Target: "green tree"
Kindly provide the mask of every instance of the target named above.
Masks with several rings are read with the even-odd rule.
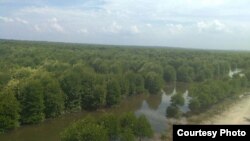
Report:
[[[121,93],[120,86],[117,80],[113,79],[114,80],[110,80],[107,84],[107,91],[106,102],[108,106],[111,106],[119,103],[121,99]]]
[[[108,137],[107,132],[104,127],[103,127],[95,122],[84,119],[84,120],[77,122],[72,125],[64,131],[61,135],[61,137],[62,141],[108,141]]]
[[[165,65],[163,76],[165,81],[168,82],[172,82],[176,81],[176,73],[175,68],[169,65],[167,65],[166,67]]]
[[[150,124],[149,123],[145,116],[146,115],[142,115],[137,119],[136,128],[135,126],[136,130],[135,129],[136,133],[136,136],[138,136],[140,141],[144,138],[146,137],[149,138],[153,136],[153,131]]]
[[[142,75],[131,72],[130,72],[126,74],[126,79],[128,79],[129,90],[129,94],[132,95],[139,94],[144,92],[144,77],[143,79]]]
[[[191,111],[195,113],[198,112],[199,112],[200,108],[200,101],[199,103],[198,99],[194,98],[190,101],[189,107]]]
[[[247,79],[250,80],[250,69],[248,69],[244,71],[244,73]]]
[[[100,125],[104,127],[107,131],[109,138],[112,141],[119,140],[121,131],[120,122],[119,118],[113,114],[107,114],[105,115],[104,115],[98,120]]]
[[[136,93],[138,94],[142,94],[144,91],[144,79],[142,75],[138,74],[134,76],[136,77],[133,79],[135,79]]]
[[[173,118],[171,117],[175,118],[179,118],[181,116],[181,112],[178,106],[174,105],[171,104],[167,109],[166,114],[167,112],[167,117]]]
[[[177,80],[181,82],[190,82],[192,81],[194,76],[194,72],[193,68],[187,65],[183,65],[179,67],[177,71]]]
[[[119,76],[118,79],[121,91],[121,95],[124,96],[128,96],[129,94],[129,83],[128,79],[124,76]]]
[[[46,118],[52,118],[57,117],[63,113],[64,109],[64,95],[60,87],[60,86],[59,82],[55,79],[52,78],[49,73],[44,72],[40,72],[33,76],[33,79],[37,79],[41,82],[43,91],[44,98],[44,102],[45,108],[44,110]]]
[[[208,79],[212,78],[212,70],[207,67],[203,66],[200,64],[199,65],[200,67],[198,69],[197,71],[196,69],[195,78],[194,77],[195,81],[200,82],[204,81]]]
[[[4,92],[0,93],[0,133],[3,132],[7,131],[11,129],[13,129],[19,126],[19,117],[20,117],[19,113],[20,109],[19,104],[12,91],[4,90]]]
[[[183,106],[185,102],[185,100],[182,94],[180,93],[178,93],[176,94],[171,97],[171,101],[173,105],[178,105]]]
[[[41,83],[37,80],[36,80],[29,79],[24,82],[23,81],[23,85],[21,88],[21,95],[19,101],[20,99],[21,109],[21,122],[24,124],[29,124],[38,123],[44,120],[45,117],[44,112],[44,102],[43,91]]]
[[[137,120],[136,116],[132,113],[127,113],[123,114],[120,118],[120,120],[121,128],[126,129],[132,129],[130,130],[134,133],[132,134],[135,134],[137,129],[136,128]]]
[[[80,104],[81,100],[80,89],[81,87],[80,82],[81,74],[73,71],[66,71],[62,76],[60,80],[60,85],[62,89],[66,96],[65,101],[65,106],[66,110],[71,111],[76,111],[80,109]]]
[[[0,89],[2,89],[8,82],[11,78],[10,74],[6,73],[0,72]]]
[[[133,132],[130,128],[124,128],[121,132],[120,137],[120,141],[135,141],[136,139],[136,138]]]
[[[84,93],[82,96],[82,103],[83,101],[82,105],[84,109],[89,110],[94,110],[100,107],[101,105],[102,107],[105,103],[106,90],[104,86],[102,85],[96,84],[98,85],[93,86],[92,90],[94,91],[90,93]]]
[[[153,72],[149,72],[146,76],[145,81],[145,87],[149,92],[151,94],[156,94],[160,92],[162,83],[161,78],[160,76]]]

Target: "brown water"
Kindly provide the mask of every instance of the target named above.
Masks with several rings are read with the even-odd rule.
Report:
[[[137,115],[144,114],[148,119],[153,129],[157,132],[161,132],[165,131],[167,127],[166,108],[171,104],[170,100],[172,95],[176,93],[176,91],[173,87],[172,90],[164,92],[160,94],[156,95],[139,95],[130,97],[123,101],[119,106],[109,109],[105,109],[93,112],[82,112],[67,114],[59,118],[47,120],[39,125],[33,125],[23,126],[15,130],[5,134],[0,135],[0,141],[60,141],[60,133],[68,126],[73,122],[82,118],[90,114],[95,116],[99,116],[104,113],[113,113],[118,115],[125,112],[133,112]],[[184,106],[180,107],[183,112],[188,111],[188,102],[189,97],[187,96],[188,92],[185,88],[184,90],[180,90],[180,92],[184,93],[184,98],[185,96],[186,101]]]

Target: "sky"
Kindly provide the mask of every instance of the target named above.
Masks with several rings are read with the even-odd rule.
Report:
[[[250,50],[250,0],[156,0],[0,0],[0,39],[7,39],[30,40],[66,42],[105,44],[156,46],[181,47],[191,48],[212,49]]]

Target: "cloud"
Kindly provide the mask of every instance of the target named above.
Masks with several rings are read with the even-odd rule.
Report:
[[[40,26],[38,25],[34,25],[34,27],[35,31],[40,32],[42,32],[42,30]]]
[[[134,25],[130,27],[131,33],[136,34],[140,32],[140,31],[136,25]]]
[[[57,19],[58,18],[54,18],[50,20],[49,19],[50,25],[50,27],[56,31],[59,32],[63,33],[64,32],[64,28],[60,25]]]
[[[65,33],[65,30],[63,26],[61,25],[56,17],[53,18],[48,20],[46,20],[44,21],[33,25],[33,28],[35,32],[51,33],[52,32],[61,33]]]
[[[28,21],[25,20],[17,17],[15,18],[6,17],[0,16],[0,20],[6,23],[14,22],[24,24],[28,24]]]
[[[226,25],[227,24],[225,24],[218,20],[214,20],[212,21],[201,21],[197,23],[198,30],[200,33],[203,32],[215,32],[213,31],[220,32],[230,32],[230,31]]]
[[[15,22],[16,21],[23,24],[28,24],[29,22],[23,19],[19,18],[15,18]]]
[[[170,33],[173,34],[178,34],[184,31],[184,28],[182,24],[167,24],[167,28]]]
[[[43,33],[43,39],[48,40],[65,41],[65,39],[70,41],[85,42],[111,43],[120,44],[163,45],[197,47],[207,45],[208,43],[207,39],[220,36],[220,46],[225,45],[231,45],[227,39],[232,38],[238,39],[239,44],[249,45],[249,40],[242,40],[250,36],[249,20],[250,12],[249,6],[250,0],[244,0],[239,1],[229,0],[159,0],[155,1],[151,0],[90,0],[82,1],[78,0],[73,2],[64,0],[48,1],[50,0],[38,0],[34,1],[24,0],[25,2],[17,0],[4,0],[0,6],[0,18],[1,30],[4,27],[5,31],[1,31],[0,37],[5,37],[12,38],[9,36],[17,37],[13,34],[11,35],[8,33],[17,33],[17,31],[29,32],[29,35],[22,35],[22,38],[32,39],[36,37],[37,39],[42,37],[39,32]],[[86,35],[85,38],[79,37],[79,34]],[[12,8],[14,4],[19,8]]]
[[[118,33],[122,31],[123,29],[123,27],[121,25],[114,21],[111,25],[103,28],[103,31],[107,33]]]
[[[14,19],[8,17],[4,17],[0,16],[0,20],[7,23],[10,22],[14,22]]]

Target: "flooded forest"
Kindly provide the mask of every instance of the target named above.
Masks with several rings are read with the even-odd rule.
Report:
[[[0,40],[0,140],[7,141],[42,141],[101,140],[138,140],[151,138],[156,134],[163,134],[168,131],[167,123],[168,119],[177,119],[194,115],[198,115],[205,112],[215,105],[228,99],[237,99],[250,89],[250,52],[236,51],[222,51],[190,49],[131,46],[99,45],[64,43]]]

